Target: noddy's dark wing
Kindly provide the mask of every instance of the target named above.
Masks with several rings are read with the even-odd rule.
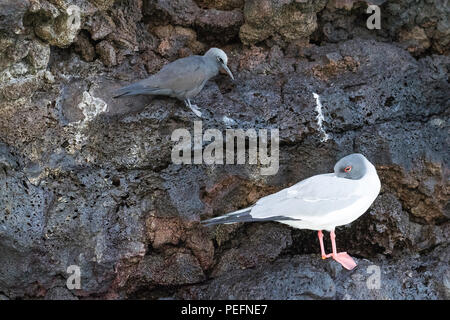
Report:
[[[125,87],[118,89],[116,97],[140,94],[165,95],[182,97],[186,94],[196,89],[200,90],[204,84],[209,78],[212,72],[201,56],[192,56],[180,59],[166,65],[157,73],[145,79]]]

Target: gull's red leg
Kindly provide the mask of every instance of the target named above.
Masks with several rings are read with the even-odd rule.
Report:
[[[318,231],[318,236],[320,244],[322,259],[326,259],[327,257],[327,256],[324,249],[323,238],[323,234],[321,230]]]
[[[340,263],[343,267],[349,270],[351,270],[356,267],[356,264],[352,257],[347,254],[346,252],[342,252],[338,253],[336,249],[336,244],[335,240],[336,236],[334,230],[330,232],[330,236],[332,243],[332,251],[333,251],[331,255],[333,259]]]
[[[332,244],[332,255],[334,259],[337,254],[336,244],[335,240],[336,236],[334,230],[330,232],[330,236]]]

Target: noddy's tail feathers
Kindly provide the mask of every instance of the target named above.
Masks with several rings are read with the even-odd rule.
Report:
[[[146,95],[150,95],[167,94],[167,90],[159,88],[151,87],[149,87],[139,82],[132,84],[118,89],[113,97],[114,98],[137,95],[142,94]]]

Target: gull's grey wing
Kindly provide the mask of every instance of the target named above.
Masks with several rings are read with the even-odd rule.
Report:
[[[334,174],[321,174],[304,180],[290,187],[273,194],[260,199],[252,208],[250,215],[256,219],[267,219],[271,217],[281,216],[288,217],[293,219],[313,222],[319,219],[324,219],[327,215],[342,209],[349,207],[357,201],[363,196],[364,189],[358,181],[336,177]]]

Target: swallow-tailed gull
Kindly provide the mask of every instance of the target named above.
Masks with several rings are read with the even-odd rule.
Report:
[[[265,221],[275,221],[289,225],[295,228],[317,230],[320,244],[322,259],[331,257],[340,263],[347,269],[352,270],[356,265],[353,259],[345,252],[337,252],[335,238],[335,227],[349,224],[365,213],[379,194],[381,185],[375,167],[361,154],[354,153],[342,158],[335,164],[333,173],[316,175],[301,181],[290,187],[268,196],[259,199],[253,206],[201,222],[205,225],[224,224],[242,222]],[[332,253],[326,254],[324,249],[322,229],[329,231],[332,244]]]
[[[197,95],[202,89],[207,81],[218,74],[220,69],[224,69],[233,80],[235,79],[227,65],[228,60],[227,56],[223,50],[216,48],[211,48],[202,56],[195,55],[179,59],[166,65],[157,73],[145,79],[130,85],[118,89],[114,98],[141,94],[150,95],[163,95],[173,97],[185,102],[185,103],[197,116],[201,117],[201,113],[196,105],[191,104],[190,99]]]

